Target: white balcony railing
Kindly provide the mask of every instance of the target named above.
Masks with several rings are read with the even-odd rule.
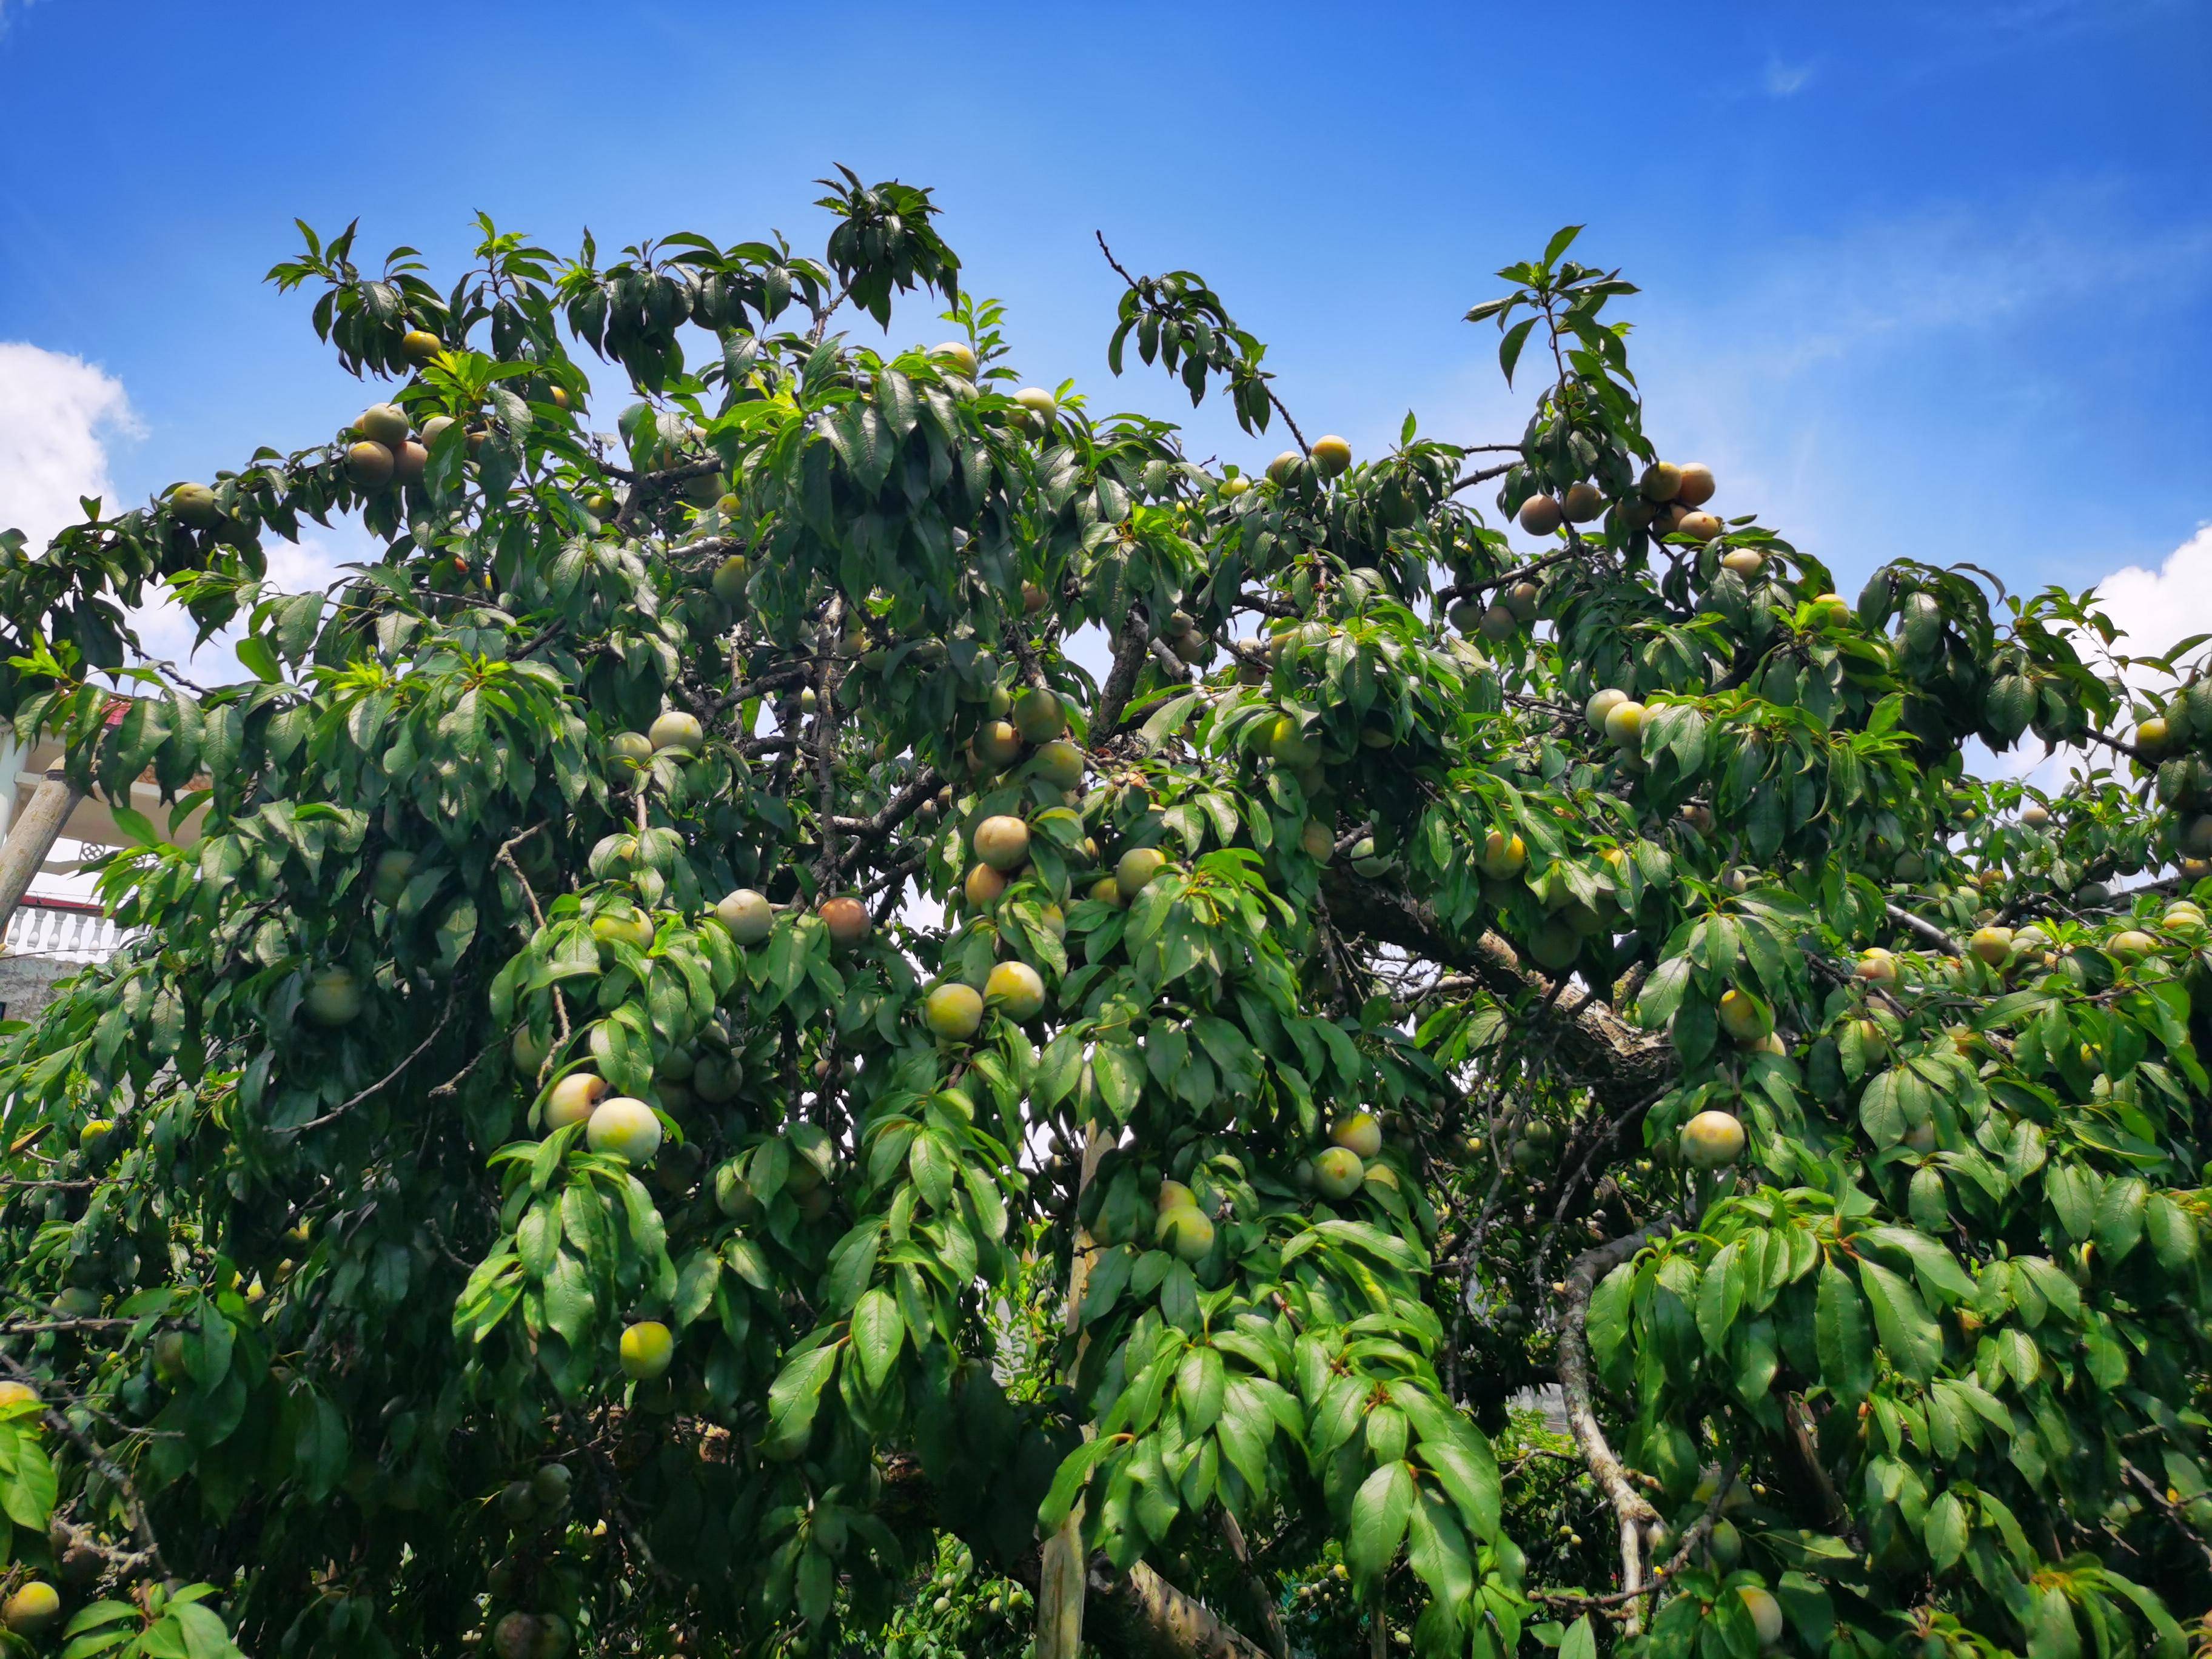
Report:
[[[106,961],[136,930],[124,929],[94,904],[32,896],[25,897],[9,919],[1,950],[9,957],[35,957],[52,961],[81,964]]]

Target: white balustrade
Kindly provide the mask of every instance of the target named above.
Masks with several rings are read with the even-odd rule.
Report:
[[[53,961],[82,964],[105,961],[137,930],[125,930],[93,905],[29,896],[23,900],[9,920],[0,951],[11,957],[34,957]]]

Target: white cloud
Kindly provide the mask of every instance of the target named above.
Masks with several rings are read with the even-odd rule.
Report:
[[[1786,63],[1778,57],[1770,56],[1762,71],[1761,82],[1764,90],[1768,96],[1778,99],[1790,97],[1800,91],[1813,80],[1815,65],[1810,62],[1795,64]]]
[[[2212,631],[2212,525],[2206,525],[2170,554],[2155,572],[2132,565],[2112,574],[2098,584],[2095,599],[2125,635],[2118,648],[2130,654],[2162,654],[2184,638]]]
[[[42,548],[56,532],[82,516],[79,497],[112,494],[106,448],[112,439],[141,434],[122,384],[97,367],[76,357],[20,342],[0,342],[0,526],[22,529],[33,548]]]
[[[195,650],[196,624],[183,609],[165,593],[133,614],[132,620],[148,659],[173,662],[192,678],[228,683],[244,677],[233,653],[245,629],[236,623]],[[361,562],[373,556],[373,544],[349,550],[336,548],[312,536],[298,544],[265,539],[266,583],[286,594],[326,589],[339,578],[341,564]]]
[[[82,518],[81,496],[103,497],[110,512],[118,509],[108,455],[112,441],[144,435],[121,383],[99,368],[76,357],[20,342],[0,342],[0,528],[21,528],[33,550],[41,550],[57,532]],[[344,550],[313,538],[295,545],[271,539],[265,544],[269,582],[289,593],[322,588],[337,580],[340,563],[371,556],[368,545]],[[162,594],[133,615],[148,657],[183,664],[194,656],[194,624],[181,609]],[[201,649],[198,660],[223,665],[210,671],[217,679],[235,678],[229,653],[240,631],[234,627]],[[9,0],[0,0],[0,23],[4,23]]]

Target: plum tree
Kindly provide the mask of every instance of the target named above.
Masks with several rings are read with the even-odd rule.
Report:
[[[2067,592],[1999,595],[1972,567],[1894,562],[1847,602],[1822,564],[1646,436],[1617,273],[1575,262],[1568,231],[1476,307],[1508,375],[1546,365],[1521,433],[1304,442],[1264,347],[1194,272],[1122,277],[1108,367],[1155,366],[1289,447],[1218,465],[1076,382],[1019,391],[1000,307],[972,295],[926,191],[839,175],[822,250],[683,234],[564,258],[492,227],[453,283],[317,235],[275,272],[376,403],[329,429],[0,559],[0,713],[112,805],[131,841],[96,876],[132,941],[0,1040],[0,1495],[7,1606],[74,1621],[85,1653],[883,1653],[931,1631],[987,1655],[1605,1654],[2176,1652],[2211,1600],[2205,1252],[2212,684],[2197,648],[2114,666],[2108,620]],[[240,639],[240,683],[144,660],[130,618],[157,596]],[[349,514],[383,550],[326,593],[283,592],[269,544]],[[2076,757],[2063,788],[1975,780],[1967,757],[2037,742]],[[908,349],[892,307],[936,294],[945,344]],[[1553,1382],[1574,1428],[1559,1437],[1513,1401]]]

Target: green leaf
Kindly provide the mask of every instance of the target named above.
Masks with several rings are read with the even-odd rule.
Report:
[[[836,1368],[840,1350],[836,1345],[827,1343],[790,1358],[770,1387],[769,1396],[769,1431],[763,1447],[772,1456],[788,1457],[799,1455],[808,1441],[824,1389]]]
[[[1049,1534],[1063,1525],[1096,1468],[1121,1446],[1119,1438],[1102,1437],[1084,1443],[1062,1461],[1037,1514],[1038,1530]]]
[[[1942,1353],[1942,1330],[1929,1315],[1914,1288],[1900,1276],[1863,1256],[1858,1262],[1860,1278],[1884,1352],[1896,1369],[1922,1382],[1929,1379]]]
[[[1954,1564],[1966,1551],[1968,1522],[1964,1504],[1955,1493],[1946,1491],[1929,1505],[1923,1527],[1923,1540],[1932,1565],[1940,1572]]]
[[[1529,333],[1540,319],[1532,316],[1516,325],[1507,331],[1501,342],[1499,351],[1500,366],[1508,385],[1511,385],[1516,366]]]
[[[906,1328],[894,1297],[879,1285],[870,1289],[859,1299],[851,1320],[852,1340],[870,1389],[879,1391],[896,1364],[906,1335]]]
[[[1822,1378],[1842,1401],[1852,1405],[1865,1398],[1872,1386],[1874,1374],[1872,1342],[1865,1302],[1852,1282],[1833,1261],[1824,1261],[1819,1276],[1815,1303],[1815,1340]]]
[[[1406,1531],[1415,1494],[1415,1484],[1411,1467],[1401,1460],[1376,1469],[1360,1486],[1352,1501],[1344,1540],[1346,1564],[1355,1579],[1364,1586],[1376,1582],[1395,1559]]]

